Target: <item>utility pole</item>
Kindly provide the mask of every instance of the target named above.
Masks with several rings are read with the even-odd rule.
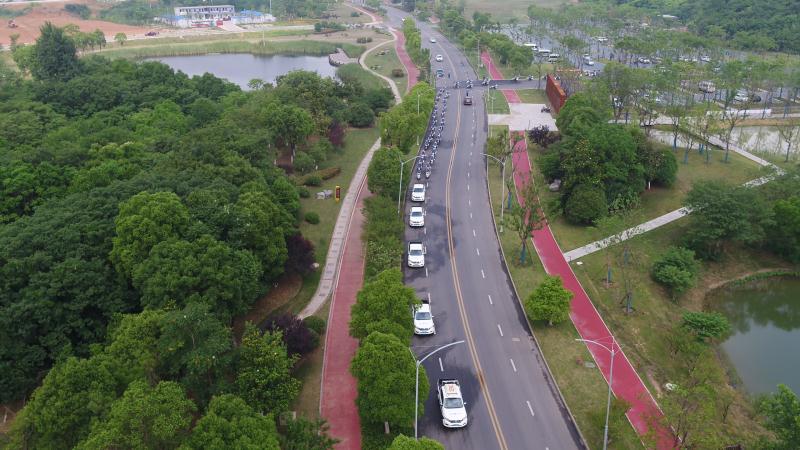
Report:
[[[418,416],[419,394],[419,367],[425,360],[434,354],[449,347],[466,342],[464,340],[460,340],[442,346],[429,353],[421,359],[417,360],[416,356],[409,347],[409,351],[412,353],[412,357],[415,359],[416,371],[415,394],[415,410],[414,433],[415,440],[418,440]]]

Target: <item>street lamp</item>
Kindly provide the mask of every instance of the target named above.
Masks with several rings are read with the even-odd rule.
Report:
[[[610,412],[613,377],[614,356],[617,352],[614,348],[614,339],[611,335],[612,341],[611,348],[597,341],[585,339],[575,339],[576,341],[598,345],[607,351],[611,353],[611,363],[609,377],[608,388],[607,407],[605,423],[604,434],[603,450],[607,450],[608,432],[608,425]]]
[[[402,188],[402,184],[403,180],[402,178],[403,172],[403,168],[404,164],[417,159],[420,156],[415,156],[405,161],[399,160],[400,164],[400,176],[398,194],[398,204],[397,211],[399,215],[400,213],[400,204]]]
[[[501,187],[501,202],[500,204],[501,208],[500,229],[500,233],[504,232],[503,231],[503,222],[504,210],[505,190],[504,192],[505,184],[505,166],[506,158],[500,159],[494,156],[490,155],[486,153],[480,153],[485,157],[494,159],[496,161],[502,166],[502,172],[501,179],[502,177]],[[487,158],[486,163],[487,179],[489,175],[488,172],[489,168],[488,167],[489,161]]]
[[[418,427],[417,423],[418,419],[419,389],[419,368],[422,363],[428,358],[434,354],[449,347],[466,342],[464,340],[460,340],[439,347],[434,350],[425,356],[421,359],[417,360],[416,356],[410,348],[409,350],[412,354],[415,360],[416,370],[415,393],[415,410],[414,433],[415,440],[418,439]]]

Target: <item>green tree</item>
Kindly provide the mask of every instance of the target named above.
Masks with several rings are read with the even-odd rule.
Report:
[[[183,389],[177,382],[163,381],[151,388],[145,381],[134,381],[129,386],[121,398],[114,402],[107,417],[95,423],[88,438],[75,447],[80,450],[119,448],[144,449],[161,448],[176,448],[188,434],[192,419],[192,415],[196,410],[195,404],[187,398]]]
[[[687,196],[684,205],[692,209],[689,228],[686,235],[686,241],[689,247],[694,250],[699,257],[710,259],[718,259],[721,255],[724,245],[730,242],[749,244],[761,242],[765,235],[765,227],[772,219],[768,204],[762,200],[757,191],[743,187],[735,186],[719,181],[704,181],[695,184]]]
[[[305,141],[308,136],[314,131],[314,123],[312,115],[306,110],[294,105],[289,105],[277,106],[267,114],[267,125],[271,135],[277,137],[279,142],[288,147],[294,151],[298,144]]]
[[[694,256],[694,251],[679,247],[672,247],[654,263],[652,270],[652,276],[654,280],[665,286],[669,289],[673,299],[683,293],[694,285],[700,267]]]
[[[509,213],[505,218],[520,240],[520,264],[526,264],[527,244],[533,231],[542,228],[546,221],[540,202],[537,187],[531,178],[521,189],[517,204],[513,205]]]
[[[80,64],[77,57],[75,45],[72,39],[65,34],[64,29],[57,27],[50,22],[46,22],[40,29],[40,35],[36,42],[31,73],[35,79],[47,81],[66,81],[77,75],[80,70]]]
[[[280,438],[281,446],[282,450],[333,450],[335,445],[339,441],[330,437],[327,432],[329,428],[324,419],[310,420],[298,416],[297,419],[289,420]]]
[[[777,388],[777,392],[767,397],[760,403],[759,408],[760,412],[766,417],[766,426],[775,436],[775,440],[767,443],[767,448],[778,450],[785,450],[796,449],[800,444],[800,400],[797,395],[790,388],[780,383]]]
[[[536,287],[529,297],[525,300],[524,305],[527,315],[531,321],[547,321],[550,326],[557,324],[568,319],[570,310],[570,304],[574,294],[563,287],[562,279],[557,276],[553,277],[547,276],[540,285]]]
[[[159,371],[164,374],[181,379],[184,386],[191,390],[195,398],[201,401],[210,398],[220,387],[222,375],[231,363],[231,355],[232,337],[231,330],[210,313],[208,305],[201,303],[191,303],[182,309],[166,313],[162,322],[158,344]]]
[[[413,322],[411,312],[413,306],[420,303],[413,289],[405,286],[402,279],[402,273],[396,269],[390,269],[379,274],[371,281],[365,284],[363,288],[357,293],[357,302],[352,306],[350,325],[350,334],[357,339],[364,339],[372,331],[371,327],[383,320],[398,325],[396,337],[403,342],[409,342],[413,332]]]
[[[11,439],[11,448],[32,448],[71,449],[80,441],[88,436],[91,424],[98,418],[106,415],[117,397],[117,386],[114,378],[100,357],[88,359],[80,359],[72,357],[54,366],[14,422],[10,435]]]
[[[604,191],[601,188],[585,184],[580,185],[573,189],[568,198],[564,207],[565,216],[571,223],[578,224],[591,224],[605,216],[608,211],[608,205]]]
[[[374,331],[362,341],[351,364],[351,371],[357,380],[358,396],[356,401],[362,421],[369,424],[380,424],[387,421],[392,428],[409,426],[414,417],[414,399],[416,366],[414,359],[405,343],[395,336]],[[420,367],[419,392],[429,392],[429,385],[425,367]],[[420,397],[419,413],[420,417],[424,410],[424,395]]]
[[[206,235],[192,242],[173,239],[161,242],[153,246],[147,259],[134,269],[133,276],[133,283],[142,294],[141,298],[142,306],[150,308],[162,308],[170,305],[180,307],[196,302],[206,303],[221,318],[228,318],[245,312],[258,293],[262,269],[260,264],[252,254],[245,250],[233,250],[226,244]]]
[[[774,222],[769,225],[767,235],[770,248],[777,253],[795,263],[800,262],[800,197],[794,195],[788,198],[776,200],[772,207]]]
[[[291,370],[296,358],[288,355],[280,333],[273,333],[267,332],[262,335],[254,325],[248,323],[242,338],[242,343],[239,349],[239,362],[235,384],[239,396],[245,399],[252,408],[261,413],[272,413],[279,414],[287,410],[299,393],[300,387],[300,382],[291,376]]]
[[[127,40],[127,36],[124,32],[115,33],[114,40],[122,47]]]
[[[294,220],[285,209],[276,204],[267,192],[260,190],[250,190],[241,194],[231,210],[232,222],[228,232],[228,241],[234,248],[249,250],[260,262],[267,280],[272,280],[276,278],[283,272],[284,264],[288,257],[286,242],[286,238],[295,232]]]
[[[396,148],[387,148],[383,147],[376,151],[369,166],[367,174],[368,178],[368,187],[371,192],[390,199],[394,199],[397,194],[397,190],[403,186],[407,186],[414,166],[413,161],[405,164],[403,168],[403,179],[401,183],[400,178],[400,164],[404,155]]]
[[[682,327],[696,335],[699,340],[718,340],[723,338],[729,334],[731,330],[731,326],[726,317],[719,313],[689,312],[683,313]]]
[[[357,102],[350,106],[348,123],[353,126],[362,128],[371,126],[375,120],[375,116],[371,108],[366,104],[362,102]]]
[[[242,399],[230,394],[226,394],[212,399],[204,416],[197,422],[189,438],[179,449],[184,450],[204,449],[213,450],[222,450],[233,448],[244,450],[280,450],[275,422],[272,417],[259,414]]]
[[[420,438],[419,440],[399,434],[392,442],[388,449],[389,450],[445,450],[445,447],[440,443],[432,439],[425,437]]]
[[[125,386],[138,379],[143,379],[155,384],[158,378],[157,371],[159,360],[162,356],[159,351],[158,345],[162,327],[167,313],[162,310],[146,310],[136,314],[118,315],[108,328],[108,342],[103,351],[103,355],[105,363],[120,385]]]
[[[115,221],[116,227],[116,236],[113,240],[113,248],[110,256],[116,267],[122,272],[130,276],[138,265],[147,258],[152,247],[162,241],[172,238],[181,237],[186,231],[189,221],[189,213],[176,194],[169,192],[159,192],[153,193],[141,192],[119,205],[119,213]]]

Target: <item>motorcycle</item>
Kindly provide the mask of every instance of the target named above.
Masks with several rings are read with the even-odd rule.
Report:
[[[541,112],[547,112],[547,113],[551,112],[551,108],[548,106],[544,106],[541,108]]]

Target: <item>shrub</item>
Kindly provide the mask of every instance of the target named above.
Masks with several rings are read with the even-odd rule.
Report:
[[[364,44],[371,42],[372,42],[372,38],[370,37],[361,37],[357,38],[357,43]]]
[[[305,187],[304,186],[300,186],[299,188],[298,186],[298,193],[301,198],[309,198],[311,194],[309,190]]]
[[[353,17],[359,17],[360,15],[360,13],[356,11],[352,11],[354,12],[351,12],[350,16]]]
[[[306,173],[310,172],[315,169],[316,164],[314,160],[308,153],[304,152],[297,152],[294,158],[293,163],[293,169],[301,173]]]
[[[314,331],[319,335],[321,335],[324,333],[326,325],[326,321],[320,317],[314,316],[309,316],[304,319],[303,320],[306,326],[310,329]]]
[[[682,326],[693,333],[701,340],[711,339],[710,340],[723,338],[729,334],[731,330],[731,326],[727,318],[721,314],[716,312],[711,313],[697,312],[686,312],[683,316],[683,321]]]
[[[308,240],[303,237],[299,232],[286,239],[288,257],[285,263],[285,271],[305,275],[312,271],[312,266],[315,262],[314,249],[314,245]]]
[[[290,355],[297,354],[304,355],[315,349],[319,344],[319,335],[308,327],[305,323],[294,315],[290,314],[283,314],[273,319],[267,324],[267,329],[271,331],[278,330],[282,331],[282,338]]]
[[[547,181],[551,181],[555,179],[559,179],[563,176],[563,172],[560,166],[560,154],[556,151],[550,151],[545,153],[540,157],[538,159],[537,163],[542,174]]]
[[[312,174],[304,178],[304,180],[302,184],[308,186],[321,186],[323,180],[320,176],[315,174]]]
[[[64,6],[64,10],[71,14],[79,17],[85,20],[89,19],[91,15],[91,11],[87,5],[83,4],[68,4]]]
[[[375,116],[371,108],[363,102],[359,102],[351,105],[349,112],[349,118],[348,122],[353,126],[361,128],[370,126],[374,123]]]
[[[528,316],[531,321],[547,321],[550,326],[564,321],[568,318],[570,309],[570,303],[573,297],[573,293],[563,287],[563,283],[561,278],[557,276],[554,277],[546,276],[545,280],[536,288],[524,302],[524,308]]]
[[[401,78],[405,76],[405,73],[403,69],[399,68],[393,68],[391,72],[391,76],[395,78]]]
[[[580,224],[587,225],[593,223],[607,213],[608,206],[605,194],[601,188],[593,186],[581,185],[573,189],[568,198],[564,209],[565,215],[568,221],[574,224]]]
[[[695,259],[695,255],[693,251],[682,247],[672,247],[654,263],[651,274],[654,280],[668,288],[673,299],[694,285],[699,268],[699,264]]]
[[[662,156],[657,166],[654,171],[654,176],[652,181],[662,186],[669,187],[673,185],[675,181],[678,169],[678,163],[674,153],[668,149],[662,149]]]
[[[320,218],[317,212],[306,212],[304,216],[305,221],[311,224],[317,224],[320,222]]]

